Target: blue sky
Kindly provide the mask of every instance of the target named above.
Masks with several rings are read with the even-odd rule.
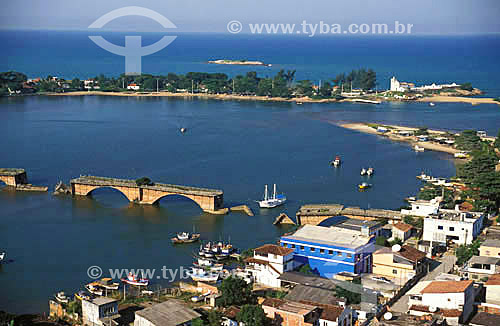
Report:
[[[181,32],[226,32],[226,24],[232,20],[238,20],[244,24],[255,23],[282,23],[299,24],[304,20],[311,23],[322,21],[331,24],[392,23],[396,20],[406,24],[414,24],[413,34],[447,34],[500,33],[500,0],[421,0],[417,1],[399,0],[318,0],[314,1],[280,0],[213,0],[209,1],[201,0],[134,0],[87,0],[83,1],[67,0],[19,0],[13,1],[3,0],[0,16],[0,29],[39,29],[84,30],[96,19],[109,11],[126,6],[141,6],[157,11],[172,21]],[[124,17],[107,24],[105,29],[129,31],[164,31],[159,25],[146,18]]]

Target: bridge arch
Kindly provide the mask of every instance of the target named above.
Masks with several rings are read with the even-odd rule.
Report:
[[[80,193],[81,195],[86,196],[91,196],[93,191],[97,190],[98,189],[113,189],[118,191],[119,192],[131,202],[140,200],[139,199],[139,197],[134,194],[127,191],[121,187],[113,186],[95,186],[91,187],[86,187],[86,189]]]
[[[203,209],[202,204],[204,204],[198,201],[194,198],[195,196],[190,195],[173,193],[169,193],[169,194],[160,195],[151,202],[152,205],[159,205],[159,202],[163,199],[168,197],[172,198],[173,197],[180,197],[189,199],[189,201],[194,203],[201,209]]]

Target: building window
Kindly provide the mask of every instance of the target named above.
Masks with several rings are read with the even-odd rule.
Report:
[[[449,231],[454,231],[454,227],[449,227]]]
[[[474,274],[470,276],[473,278],[471,279],[478,279],[478,276]]]
[[[397,270],[395,269],[393,269],[392,272],[393,274],[397,274]]]
[[[352,258],[352,254],[348,253],[347,256],[347,258]]]
[[[329,250],[328,253],[329,255],[333,255],[334,254],[333,250]],[[500,256],[500,253],[499,254]]]
[[[304,246],[300,246],[300,250],[305,250],[305,247]]]
[[[342,257],[342,252],[338,251],[340,252],[337,252],[337,256],[340,257]]]
[[[443,226],[438,226],[438,230],[443,230],[444,229]]]
[[[315,252],[315,248],[313,247],[311,247],[310,250],[311,252]]]
[[[295,245],[293,244],[292,243],[291,248],[295,248]]]
[[[324,249],[320,249],[320,253],[323,254],[325,253],[325,250]]]

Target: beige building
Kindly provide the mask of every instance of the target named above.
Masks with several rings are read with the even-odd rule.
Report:
[[[383,275],[397,280],[399,284],[403,284],[416,275],[425,271],[426,265],[426,254],[412,247],[405,245],[401,246],[395,246],[391,249],[385,247],[378,250],[373,253],[373,274]]]
[[[405,241],[409,238],[411,237],[413,228],[411,225],[400,222],[399,222],[392,225],[392,239],[396,239],[396,238],[400,239],[404,242]]]
[[[486,239],[481,245],[479,249],[480,253],[479,254],[480,256],[489,257],[500,257],[500,240],[494,239]]]

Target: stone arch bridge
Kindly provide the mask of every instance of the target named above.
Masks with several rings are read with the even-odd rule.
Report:
[[[70,181],[72,194],[75,195],[87,196],[91,194],[93,190],[101,188],[112,188],[121,192],[131,202],[142,204],[155,204],[161,199],[170,195],[179,195],[189,198],[198,204],[202,210],[209,212],[216,211],[223,208],[223,191],[219,190],[207,189],[187,186],[156,183],[153,185],[144,185],[138,186],[134,180],[120,179],[91,176],[81,176]]]

